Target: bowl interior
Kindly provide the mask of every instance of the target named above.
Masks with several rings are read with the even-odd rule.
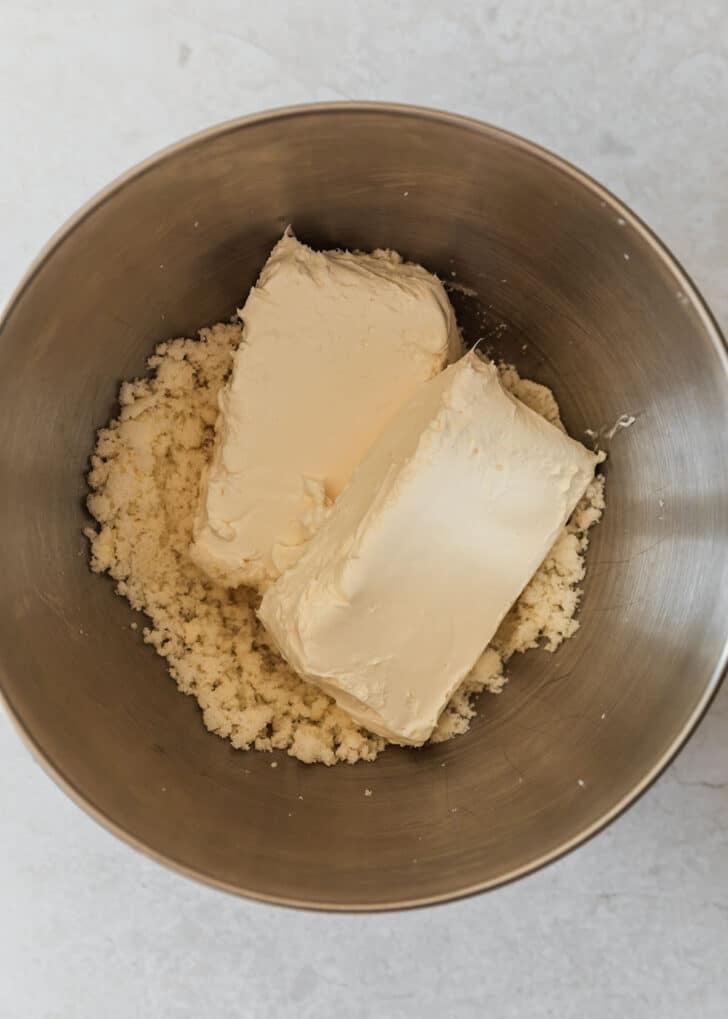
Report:
[[[690,284],[637,220],[615,200],[552,157],[496,130],[442,115],[362,105],[290,111],[216,129],[153,160],[102,195],[51,245],[10,306],[0,332],[2,584],[0,588],[0,681],[9,705],[42,758],[83,803],[132,841],[198,876],[248,894],[320,907],[365,908],[435,900],[502,881],[557,855],[612,815],[641,789],[685,735],[717,684],[728,614],[725,560],[728,483],[728,387],[720,338]],[[241,303],[272,245],[289,222],[302,240],[317,246],[391,247],[476,293],[453,293],[468,339],[486,336],[494,351],[554,390],[573,436],[635,414],[636,424],[614,436],[607,468],[607,513],[592,538],[579,632],[555,654],[533,652],[512,661],[504,694],[485,697],[469,734],[423,752],[390,749],[372,765],[308,767],[283,755],[243,754],[203,729],[195,702],[178,694],[160,658],[128,627],[134,615],[110,583],[88,571],[84,475],[95,432],[114,412],[119,382],[141,372],[154,343],[227,317]]]

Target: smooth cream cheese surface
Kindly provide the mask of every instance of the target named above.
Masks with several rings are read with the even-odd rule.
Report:
[[[375,439],[421,384],[435,376],[462,352],[455,316],[441,282],[420,266],[404,262],[395,252],[357,254],[341,251],[314,252],[287,231],[272,253],[240,313],[245,328],[229,382],[221,395],[214,454],[210,468],[203,476],[190,553],[193,560],[212,577],[227,586],[252,585],[262,590],[297,558]]]
[[[291,666],[327,692],[363,726],[395,742],[418,745],[429,737],[445,704],[476,662],[505,615],[545,557],[594,474],[600,459],[520,402],[502,387],[496,367],[471,353],[422,386],[379,437],[296,564],[267,589],[258,612],[261,620]]]

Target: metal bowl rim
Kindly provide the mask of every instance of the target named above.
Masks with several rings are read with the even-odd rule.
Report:
[[[286,120],[320,113],[350,115],[373,113],[420,118],[424,122],[445,124],[490,137],[506,145],[510,145],[547,164],[589,190],[635,229],[669,270],[701,320],[728,377],[728,345],[714,317],[695,284],[672,252],[634,212],[591,176],[549,150],[506,129],[462,115],[411,104],[363,101],[339,101],[290,105],[224,121],[186,137],[162,149],[131,167],[92,197],[56,231],[39,252],[0,311],[0,336],[22,297],[40,269],[63,242],[89,216],[125,186],[159,164],[200,143],[261,122]],[[674,740],[643,778],[600,818],[543,855],[492,880],[478,882],[440,894],[372,904],[367,902],[331,903],[268,894],[220,880],[156,850],[116,823],[107,813],[84,796],[65,775],[62,766],[51,759],[35,739],[13,705],[6,687],[6,675],[0,663],[0,705],[4,706],[18,734],[42,768],[68,796],[92,818],[131,847],[175,871],[208,886],[252,900],[282,906],[332,912],[382,912],[442,904],[506,885],[559,859],[591,839],[635,803],[644,794],[682,750],[704,716],[728,671],[728,627],[724,646],[700,700]]]

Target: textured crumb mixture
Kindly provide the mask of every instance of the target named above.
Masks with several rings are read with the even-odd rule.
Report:
[[[218,393],[227,378],[242,331],[240,324],[222,324],[201,331],[198,340],[180,339],[161,344],[149,360],[146,377],[120,386],[120,416],[99,432],[89,474],[88,507],[98,526],[85,529],[91,545],[93,571],[110,573],[118,592],[150,619],[142,635],[165,660],[181,692],[197,697],[206,727],[241,749],[283,750],[305,762],[335,763],[374,759],[386,747],[386,741],[361,729],[326,695],[301,679],[272,651],[255,613],[257,595],[247,589],[228,590],[216,585],[187,558],[201,475],[212,454]],[[484,690],[499,693],[506,681],[503,668],[512,655],[540,645],[551,651],[574,633],[590,527],[598,521],[604,508],[603,477],[595,478],[550,553],[507,616],[492,643],[446,709],[432,738],[436,743],[466,731],[475,712],[472,700]],[[561,428],[557,403],[549,389],[519,377],[512,367],[501,368],[504,385],[536,411]]]

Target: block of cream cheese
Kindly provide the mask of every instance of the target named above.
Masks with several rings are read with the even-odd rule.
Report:
[[[501,621],[545,557],[594,474],[595,465],[601,459],[521,403],[502,387],[496,366],[471,353],[422,386],[373,446],[297,563],[266,591],[258,614],[289,665],[331,695],[357,722],[397,743],[419,745],[429,737],[444,706],[492,638]]]
[[[244,336],[235,357],[230,381],[221,393],[215,448],[210,469],[203,478],[191,549],[192,559],[212,577],[227,586],[252,585],[262,589],[294,562],[374,440],[421,383],[435,376],[462,352],[453,309],[439,280],[420,266],[405,262],[393,251],[357,254],[341,251],[314,252],[287,231],[274,249],[240,313]]]

